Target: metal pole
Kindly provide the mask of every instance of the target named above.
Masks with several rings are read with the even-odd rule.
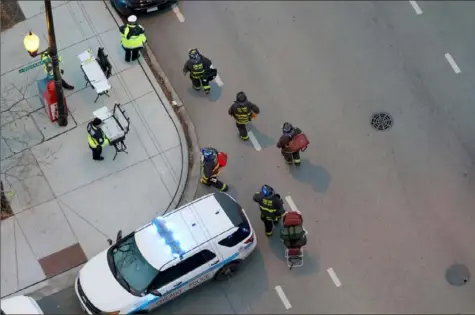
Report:
[[[51,0],[44,0],[49,41],[49,52],[52,62],[54,78],[55,83],[57,100],[58,116],[58,126],[67,126],[68,122],[67,116],[68,116],[67,110],[64,101],[64,93],[63,91],[61,74],[59,65],[59,61],[56,42],[54,26],[53,17],[52,11]]]

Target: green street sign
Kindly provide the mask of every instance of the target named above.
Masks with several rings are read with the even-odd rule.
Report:
[[[40,66],[45,63],[45,62],[41,60],[36,62],[35,62],[24,67],[20,69],[19,68],[19,73],[22,73],[30,70]]]

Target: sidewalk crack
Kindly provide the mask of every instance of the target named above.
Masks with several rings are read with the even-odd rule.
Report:
[[[58,198],[58,203],[60,203],[62,204],[68,209],[75,214],[85,222],[95,229],[99,233],[107,238],[109,238],[106,234],[99,230],[97,227],[82,216],[71,207],[69,206],[63,201],[59,199]],[[70,224],[71,230],[72,228]],[[63,213],[64,215],[64,212]],[[69,224],[69,221],[68,222]]]

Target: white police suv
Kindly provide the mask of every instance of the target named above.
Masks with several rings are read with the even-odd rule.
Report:
[[[119,230],[116,243],[87,262],[80,271],[75,283],[76,293],[85,311],[90,314],[126,314],[147,312],[174,298],[212,278],[219,280],[226,279],[234,274],[240,261],[249,256],[257,245],[254,232],[242,207],[226,193],[217,193],[207,195],[171,212],[156,218],[150,223],[122,238]]]

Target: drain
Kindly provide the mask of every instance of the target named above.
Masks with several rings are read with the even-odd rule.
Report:
[[[460,264],[456,264],[447,268],[445,276],[448,283],[454,286],[462,286],[468,283],[471,277],[470,273],[468,269],[465,265]]]
[[[377,130],[380,131],[384,131],[390,128],[393,124],[393,120],[390,114],[383,112],[379,112],[381,113],[376,113],[372,115],[371,122],[372,127]]]

